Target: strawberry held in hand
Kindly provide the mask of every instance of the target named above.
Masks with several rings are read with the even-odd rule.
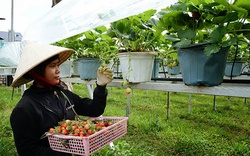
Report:
[[[113,80],[113,71],[106,65],[108,64],[104,64],[102,65],[98,68],[97,75],[97,84],[101,86],[107,85],[109,83]]]

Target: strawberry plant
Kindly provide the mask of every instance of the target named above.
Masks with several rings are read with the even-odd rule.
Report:
[[[115,44],[115,39],[107,35],[107,29],[105,26],[101,26],[91,30],[89,30],[80,34],[71,37],[57,42],[56,45],[65,47],[70,48],[75,50],[75,52],[72,56],[73,59],[82,58],[99,58],[101,62],[110,63],[111,60],[117,60],[117,58],[116,54],[118,50],[116,45]]]
[[[173,47],[177,48],[181,48],[189,46],[192,44],[208,42],[213,43],[206,46],[205,53],[210,56],[213,53],[217,53],[222,47],[226,47],[237,44],[242,34],[249,39],[249,28],[250,26],[246,19],[249,19],[250,5],[244,0],[231,1],[225,0],[179,0],[178,2],[171,6],[161,10],[158,14],[159,18],[156,29],[156,34],[160,34],[164,33],[166,39],[171,41]]]

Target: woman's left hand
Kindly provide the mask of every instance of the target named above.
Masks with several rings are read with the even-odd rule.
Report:
[[[113,80],[113,73],[112,69],[111,69],[105,64],[100,67],[99,68],[97,72],[97,84],[101,86],[107,85],[109,83]]]

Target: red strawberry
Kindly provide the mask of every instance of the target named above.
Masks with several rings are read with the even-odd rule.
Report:
[[[55,133],[55,129],[54,128],[50,128],[49,131],[51,133]]]
[[[126,94],[128,95],[132,92],[131,88],[126,88]]]
[[[67,135],[68,134],[68,130],[64,129],[63,131],[62,129],[62,134]]]
[[[192,17],[197,20],[199,19],[201,15],[200,14],[199,12],[192,12]]]

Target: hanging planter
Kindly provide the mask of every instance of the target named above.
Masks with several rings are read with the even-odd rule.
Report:
[[[171,46],[175,49],[179,49],[178,56],[180,63],[184,83],[188,85],[205,86],[213,86],[220,85],[223,81],[227,53],[228,47],[249,42],[249,31],[248,27],[249,23],[247,23],[248,13],[247,9],[248,4],[245,0],[229,1],[224,0],[222,1],[216,1],[196,0],[190,0],[185,2],[179,1],[163,10],[156,14],[160,17],[156,27],[157,34],[164,34],[166,41],[171,43]],[[201,47],[192,44],[203,44],[208,41],[211,44],[206,44]],[[189,45],[191,49],[185,48]],[[191,52],[196,48],[196,52]]]
[[[184,48],[180,48],[178,51],[178,56],[182,73],[183,80],[186,85],[203,86],[215,86],[220,85],[223,81],[226,63],[228,48],[221,48],[219,52],[212,54],[208,57],[204,52],[204,50],[206,46],[206,44],[197,44]]]
[[[89,80],[96,79],[97,77],[97,73],[98,69],[101,65],[101,63],[98,58],[82,58],[78,59],[78,72],[79,70],[80,79],[85,80]]]
[[[109,35],[116,40],[116,44],[118,47],[118,55],[121,67],[122,74],[124,81],[128,81],[132,83],[137,83],[142,82],[151,81],[155,55],[156,55],[155,50],[158,44],[158,36],[155,36],[155,31],[151,28],[155,25],[155,21],[151,18],[157,11],[153,9],[144,12],[138,15],[130,16],[126,18],[110,23],[110,28],[108,32]]]
[[[169,67],[167,67],[168,73],[170,75],[176,75],[180,74],[180,66],[176,66],[171,68]]]
[[[169,75],[176,75],[180,74],[180,64],[178,60],[178,56],[177,58],[178,54],[175,52],[173,53],[169,53],[167,57],[167,70]]]
[[[158,58],[155,58],[154,61],[153,69],[152,74],[152,78],[158,78],[159,74],[159,70],[160,66],[159,68],[160,64],[160,60],[162,59]]]
[[[74,60],[72,64],[72,76],[80,76],[79,72],[79,68],[78,65],[79,67],[79,62],[76,60]]]
[[[242,71],[243,62],[227,62],[226,65],[225,72],[225,76],[232,77],[240,76]]]
[[[118,55],[120,62],[123,79],[123,80],[127,80],[132,83],[136,83],[143,82],[151,81],[153,66],[155,55],[155,53],[153,52],[124,52],[122,53],[118,53]]]
[[[71,77],[72,62],[71,60],[68,60],[64,62],[60,65],[60,77],[63,77],[61,78],[66,77]]]

